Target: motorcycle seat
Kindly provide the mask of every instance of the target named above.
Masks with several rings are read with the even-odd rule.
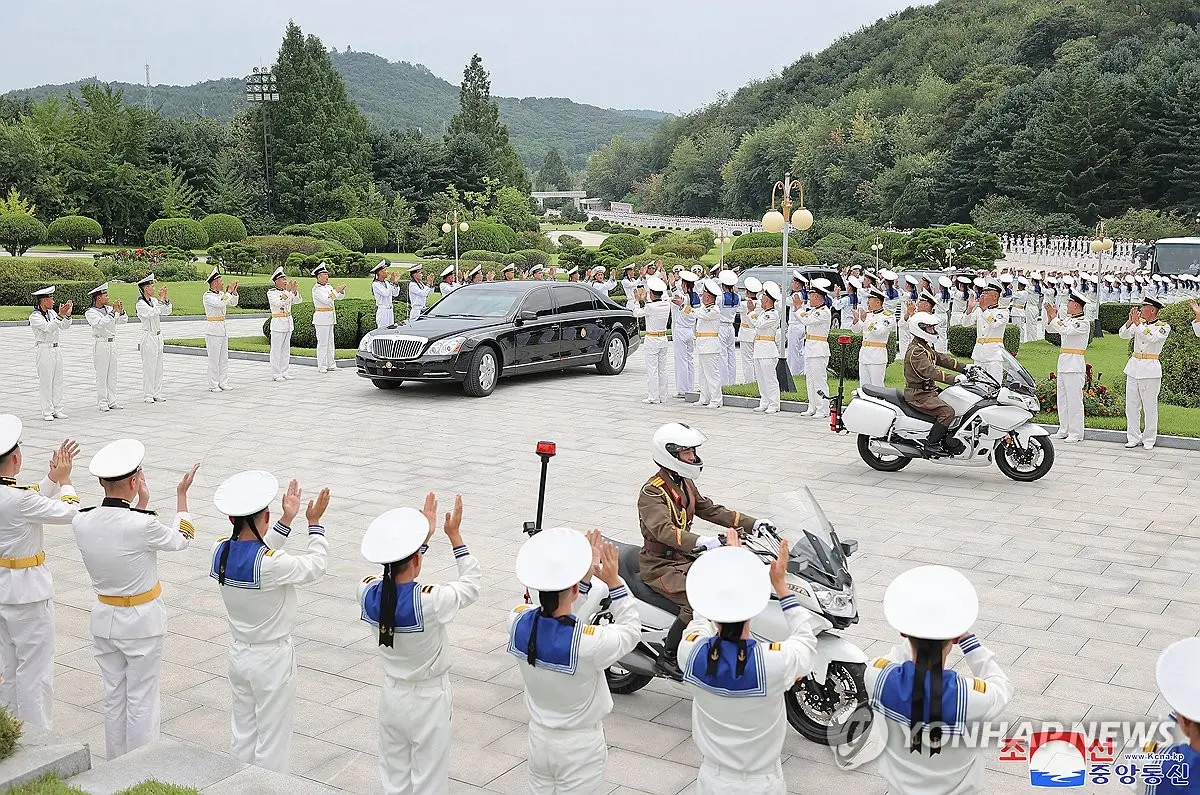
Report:
[[[906,402],[902,390],[872,385],[863,385],[859,387],[865,395],[890,403],[900,409],[907,417],[931,423],[936,423],[936,418],[913,407]]]
[[[678,614],[679,608],[675,603],[647,585],[641,580],[639,556],[642,547],[619,542],[615,542],[619,549],[619,572],[631,594],[638,600],[674,615]]]

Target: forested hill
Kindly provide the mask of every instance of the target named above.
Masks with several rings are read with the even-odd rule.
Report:
[[[667,114],[643,110],[619,111],[581,104],[562,98],[497,98],[502,121],[508,125],[512,140],[523,160],[532,168],[539,168],[548,149],[556,145],[570,168],[582,167],[587,155],[617,134],[633,140],[647,140]],[[370,120],[384,128],[420,127],[426,135],[439,136],[458,107],[459,89],[421,65],[390,61],[370,53],[331,52],[333,63],[346,82],[349,97]],[[167,117],[197,114],[226,122],[245,107],[243,77],[201,82],[190,86],[153,86],[150,102]],[[10,92],[6,96],[15,100],[27,96],[37,100],[52,95],[64,97],[92,78],[69,84],[45,86]],[[122,90],[126,100],[135,104],[145,100],[146,86],[115,82],[113,86]]]
[[[1136,206],[1183,210],[1200,192],[1200,51],[1200,5],[1193,0],[943,0],[934,5],[906,9],[840,39],[821,52],[803,57],[777,75],[751,84],[697,112],[668,120],[648,146],[617,141],[594,155],[586,178],[591,191],[615,198],[630,192],[647,209],[673,213],[754,217],[769,203],[771,183],[789,169],[805,178],[811,203],[823,212],[906,226],[969,219],[974,208],[992,195],[991,206],[1018,206],[1039,214],[1066,213],[1087,224]]]

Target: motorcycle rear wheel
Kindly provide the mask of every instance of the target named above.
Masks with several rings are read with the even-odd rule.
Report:
[[[611,693],[621,695],[631,694],[643,688],[652,681],[654,677],[629,671],[619,665],[615,665],[605,670],[605,676]]]
[[[998,441],[994,449],[994,460],[1000,471],[1009,478],[1019,482],[1033,482],[1047,474],[1053,465],[1056,454],[1049,436],[1034,436],[1029,438],[1029,452],[1022,451],[1007,437]],[[1009,460],[1027,458],[1030,460]]]
[[[901,456],[893,457],[889,456],[885,457],[877,454],[871,449],[871,437],[865,434],[860,434],[857,439],[857,445],[860,456],[867,465],[876,470],[886,472],[895,472],[901,470],[911,463],[911,458]]]
[[[864,721],[864,711],[870,712],[864,679],[865,665],[834,661],[830,663],[825,683],[819,683],[811,675],[799,680],[795,686],[785,694],[785,711],[790,725],[809,741],[828,746],[842,745],[852,740],[860,733],[869,729],[870,720]]]

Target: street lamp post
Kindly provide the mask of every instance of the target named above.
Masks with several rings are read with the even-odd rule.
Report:
[[[452,221],[444,222],[441,228],[444,233],[449,233],[453,230],[455,266],[455,276],[456,280],[461,279],[459,263],[459,245],[458,236],[460,231],[464,233],[469,230],[469,224],[465,221],[460,222],[458,218],[458,211],[456,207],[452,214]]]
[[[948,246],[945,250],[946,259],[947,267],[952,270],[953,266],[953,259],[956,252],[953,246]]]
[[[1099,287],[1103,279],[1103,272],[1104,254],[1113,251],[1113,242],[1105,233],[1104,221],[1097,222],[1095,238],[1089,244],[1089,250],[1098,257],[1096,281],[1097,289],[1097,299],[1099,296]],[[1093,333],[1095,337],[1102,337],[1103,333],[1099,317],[1098,309],[1097,314],[1093,327]]]
[[[720,246],[720,252],[719,265],[723,267],[723,259],[725,250],[725,246],[729,245],[732,241],[732,238],[726,235],[723,235],[716,238],[715,242]]]
[[[271,103],[278,102],[280,97],[277,81],[271,69],[255,67],[245,81],[246,95],[247,101],[260,107],[262,115],[264,162],[264,194],[266,214],[269,218],[271,214],[271,190],[268,128],[269,124],[268,108]]]
[[[809,230],[813,223],[813,215],[804,205],[804,191],[802,181],[793,180],[790,173],[786,173],[784,179],[773,186],[771,209],[763,216],[762,223],[764,230],[773,233],[783,232],[780,288],[783,293],[788,283],[788,257],[789,235],[792,228],[801,231]],[[776,372],[781,392],[794,391],[795,387],[787,362],[787,337],[786,332],[787,316],[790,309],[790,296],[786,296],[784,311],[779,312],[781,343]],[[799,207],[792,212],[792,195],[794,189],[798,192]],[[782,212],[775,209],[777,191],[782,193],[780,204]],[[810,404],[820,396],[809,396]]]
[[[884,247],[879,237],[877,237],[870,248],[874,252],[875,262],[875,270],[879,271],[879,260],[880,252]]]

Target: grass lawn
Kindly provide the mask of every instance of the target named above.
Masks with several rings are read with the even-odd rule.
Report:
[[[50,774],[21,787],[8,790],[8,795],[85,795],[84,791],[61,781],[56,775]],[[190,787],[182,787],[150,780],[121,791],[115,795],[199,795],[198,790]]]
[[[1089,346],[1086,361],[1093,366],[1094,378],[1099,377],[1103,384],[1120,395],[1125,391],[1123,369],[1128,359],[1128,342],[1115,335],[1106,334],[1103,338],[1094,340]],[[1200,409],[1159,404],[1159,432],[1163,434],[1200,438]],[[1017,358],[1036,379],[1042,380],[1055,370],[1059,349],[1044,341],[1022,344]],[[1124,416],[1114,417],[1087,417],[1086,427],[1122,431],[1127,427]],[[890,364],[884,380],[887,386],[902,389],[904,385],[903,361]],[[723,389],[724,394],[759,398],[758,384],[739,384]],[[782,399],[808,402],[804,376],[795,379],[796,391],[782,393]],[[1039,423],[1058,424],[1057,412],[1047,410],[1035,417]],[[845,392],[848,398],[860,382],[847,374]],[[837,391],[837,374],[830,372],[830,390]]]
[[[270,353],[270,344],[261,336],[242,336],[229,338],[229,349],[235,351]],[[204,337],[198,338],[170,338],[165,340],[165,344],[197,348],[205,347]],[[316,357],[316,348],[291,347],[291,354],[296,356]],[[354,359],[356,351],[349,349],[336,349],[335,354],[335,359]]]

